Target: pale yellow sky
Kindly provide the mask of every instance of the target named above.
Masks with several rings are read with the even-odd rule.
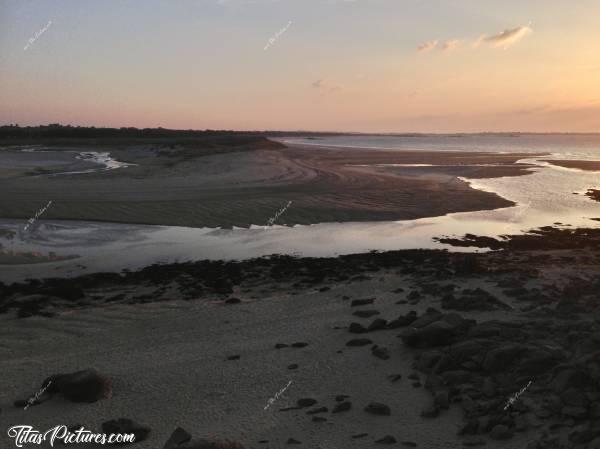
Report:
[[[0,0],[0,123],[38,124],[58,122],[77,125],[187,128],[315,130],[382,132],[557,131],[600,132],[600,56],[594,44],[600,41],[600,2],[581,0],[575,5],[559,0],[509,0],[501,2],[466,0],[356,0],[351,2],[332,0],[211,0],[183,1],[147,0],[143,9],[134,1],[32,1]]]

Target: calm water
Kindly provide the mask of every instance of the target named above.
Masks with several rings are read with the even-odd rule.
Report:
[[[465,180],[475,188],[493,192],[518,204],[513,207],[488,211],[449,214],[445,216],[406,221],[361,223],[331,223],[306,226],[236,229],[231,230],[73,222],[48,222],[41,219],[24,240],[17,236],[11,239],[2,238],[2,230],[18,230],[24,223],[13,220],[0,221],[0,241],[5,249],[22,252],[35,251],[45,254],[52,252],[61,256],[77,255],[76,259],[17,266],[3,266],[0,275],[9,280],[45,276],[66,276],[92,271],[142,267],[152,263],[204,259],[240,259],[277,253],[313,256],[328,256],[368,251],[415,248],[445,248],[463,251],[476,250],[451,248],[434,242],[432,238],[446,235],[461,236],[467,233],[491,236],[520,233],[530,229],[559,222],[570,226],[600,227],[600,222],[589,220],[600,216],[600,204],[574,192],[582,193],[591,188],[600,188],[600,173],[551,166],[545,161],[549,159],[573,159],[600,160],[600,136],[535,136],[506,137],[492,136],[437,137],[342,136],[323,139],[289,139],[290,142],[332,146],[383,149],[442,151],[495,151],[551,154],[544,157],[526,157],[522,161],[536,165],[531,175],[490,179]]]
[[[502,135],[454,135],[450,136],[426,135],[415,137],[389,136],[338,136],[314,139],[308,138],[294,138],[282,139],[290,143],[299,143],[311,145],[322,145],[351,148],[364,148],[398,150],[449,151],[521,152],[534,153],[551,153],[569,158],[600,159],[600,134],[584,135],[516,135],[512,136]]]

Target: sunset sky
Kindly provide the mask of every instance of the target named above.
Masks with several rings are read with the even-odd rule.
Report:
[[[0,0],[0,124],[36,125],[56,122],[77,125],[154,127],[206,129],[313,130],[384,132],[568,131],[573,132],[600,132],[600,52],[595,44],[600,43],[599,0],[503,0],[277,0],[47,0]]]

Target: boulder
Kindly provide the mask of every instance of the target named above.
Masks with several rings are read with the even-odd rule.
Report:
[[[44,381],[43,386],[51,382],[50,387],[46,390],[50,393],[60,392],[68,400],[74,402],[95,402],[101,399],[109,398],[112,392],[112,380],[107,376],[102,374],[94,369],[90,369],[67,374],[59,374],[51,376]]]

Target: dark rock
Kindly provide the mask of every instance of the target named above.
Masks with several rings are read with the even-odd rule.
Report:
[[[123,418],[118,418],[120,419],[107,421],[102,424],[102,432],[109,435],[112,434],[134,434],[135,438],[135,443],[145,440],[150,432],[150,428],[146,426],[137,423],[131,419]]]
[[[337,403],[338,402],[341,402],[350,397],[349,395],[336,395],[335,399]]]
[[[287,444],[291,445],[294,444],[301,444],[301,442],[297,440],[293,439],[295,438],[290,438],[287,440]]]
[[[68,374],[59,374],[51,376],[42,383],[43,387],[52,382],[51,387],[45,390],[50,393],[60,392],[68,400],[74,402],[93,402],[110,397],[112,390],[112,380],[106,376],[93,369],[89,369]]]
[[[376,402],[372,402],[366,406],[364,410],[366,412],[371,414],[383,416],[387,416],[391,415],[391,409],[387,405],[380,403]]]
[[[192,439],[192,435],[190,434],[181,427],[177,427],[173,432],[163,447],[163,449],[174,449],[183,444],[188,442]]]
[[[357,434],[350,437],[353,439],[358,439],[363,438],[369,435],[367,434],[369,433],[360,433],[362,434]]]
[[[310,398],[302,398],[297,401],[297,405],[302,408],[309,407],[317,403],[317,400]]]
[[[298,368],[298,364],[289,364],[287,368],[291,370],[294,370]]]
[[[375,298],[370,298],[366,299],[357,299],[352,301],[351,303],[351,307],[355,307],[360,306],[369,305],[374,303]]]
[[[352,313],[354,314],[352,315],[356,316],[360,318],[369,318],[375,315],[379,315],[380,313],[379,311],[375,310],[358,310]]]
[[[353,339],[347,342],[345,346],[354,347],[363,346],[368,345],[373,343],[370,339],[364,338],[360,338],[356,339]]]
[[[417,316],[416,312],[412,311],[405,315],[401,315],[396,319],[391,321],[387,324],[388,329],[394,329],[408,326],[412,324],[413,322],[417,320]]]
[[[395,444],[397,441],[394,437],[390,435],[386,435],[386,436],[380,439],[375,441],[375,443],[382,444]]]
[[[352,333],[358,334],[367,332],[367,328],[366,328],[362,325],[360,323],[352,322],[349,327],[349,332]]]
[[[231,305],[233,304],[237,304],[241,303],[241,301],[240,299],[235,297],[232,297],[225,300],[225,304]]]
[[[309,345],[305,342],[296,342],[291,345],[291,347],[296,348],[303,348]]]
[[[326,422],[327,420],[328,419],[324,417],[314,416],[313,418],[312,416],[312,421],[315,422]]]
[[[473,437],[469,437],[463,441],[463,446],[470,447],[480,446],[484,446],[486,445],[486,441],[480,438]]]
[[[449,345],[454,342],[455,337],[466,332],[467,329],[475,323],[471,320],[466,320],[455,314],[440,315],[442,314],[429,313],[424,317],[413,322],[410,328],[404,331],[401,335],[403,342],[409,346],[416,347],[428,347]]]
[[[410,441],[404,441],[400,443],[403,444],[401,445],[408,447],[417,447],[417,443]]]
[[[280,349],[289,347],[289,345],[281,343],[277,343],[275,346],[275,349]]]
[[[377,318],[368,326],[367,331],[370,332],[380,330],[382,330],[386,328],[387,322],[385,319]]]
[[[496,372],[503,371],[508,367],[516,365],[516,361],[526,350],[526,346],[518,344],[508,343],[488,352],[485,357],[482,365],[483,369],[489,372]]]
[[[325,413],[329,411],[328,408],[323,406],[306,412],[307,415],[312,415],[321,413]]]
[[[352,406],[351,402],[347,401],[346,401],[336,404],[332,411],[332,413],[339,413],[344,412],[350,410]]]
[[[463,311],[481,311],[504,310],[510,310],[511,307],[502,302],[485,290],[478,288],[473,290],[465,289],[461,297],[456,297],[452,294],[445,295],[442,299],[442,308]]]
[[[389,351],[388,349],[383,347],[376,346],[372,348],[372,353],[374,356],[383,360],[387,360],[390,358]]]
[[[418,291],[414,290],[409,293],[407,297],[410,300],[415,300],[420,299],[422,295]]]
[[[388,378],[392,383],[394,383],[400,380],[401,380],[402,376],[401,374],[392,374],[394,375],[389,375]]]
[[[233,356],[229,356],[228,355],[227,360],[231,361],[235,360],[239,360],[240,359],[240,355],[231,355]]]

